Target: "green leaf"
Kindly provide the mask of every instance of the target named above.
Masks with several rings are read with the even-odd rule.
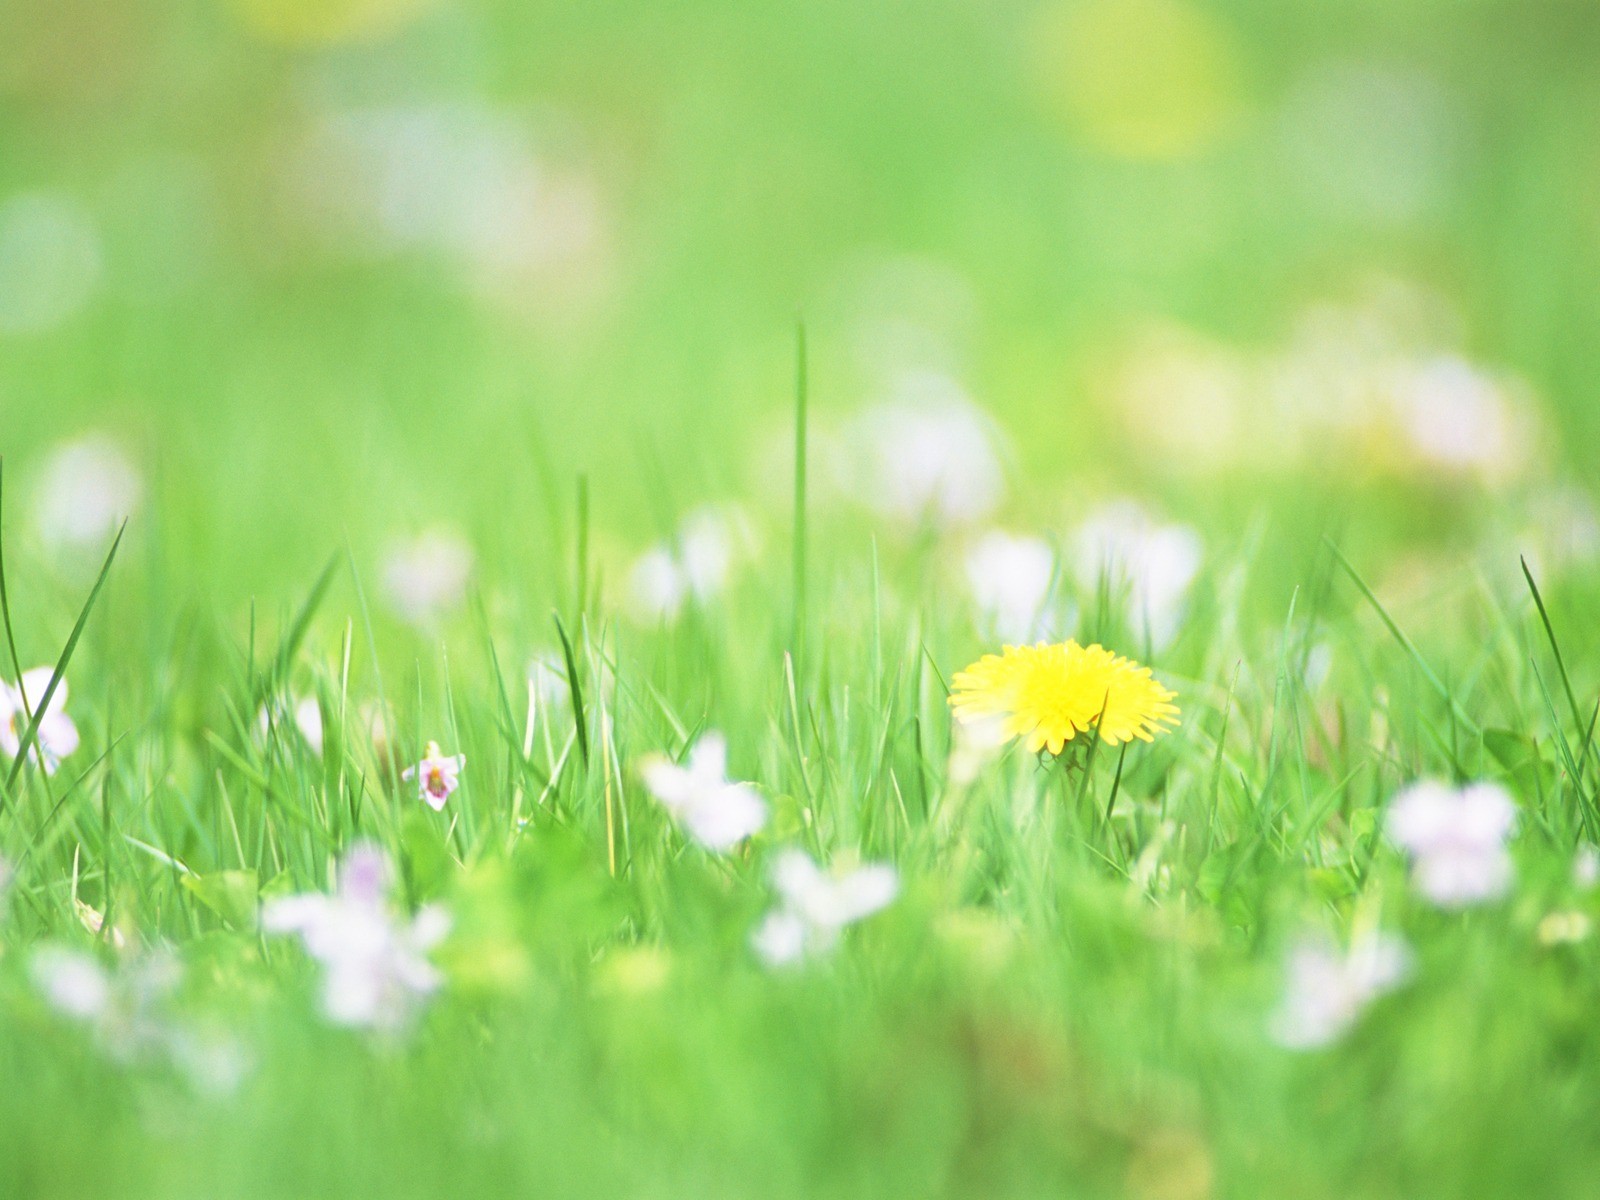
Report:
[[[203,874],[187,874],[180,878],[180,885],[206,907],[235,929],[251,929],[255,927],[260,891],[258,876],[256,870],[226,870]]]

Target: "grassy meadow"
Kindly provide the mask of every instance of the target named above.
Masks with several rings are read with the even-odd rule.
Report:
[[[1590,1196],[1600,1169],[1600,402],[1599,15],[1581,2],[1145,0],[516,4],[500,0],[23,0],[0,8],[0,846],[0,1197],[1099,1197],[1143,1200]]]

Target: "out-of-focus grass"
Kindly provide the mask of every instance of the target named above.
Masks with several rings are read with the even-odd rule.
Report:
[[[93,5],[76,2],[0,9],[0,413],[6,574],[21,667],[56,659],[108,538],[65,549],[39,519],[59,445],[99,432],[125,455],[144,492],[67,678],[84,746],[52,777],[25,770],[0,807],[0,856],[17,871],[0,919],[0,1195],[611,1195],[1584,1196],[1594,1172],[1596,942],[1541,936],[1550,913],[1598,914],[1571,878],[1575,849],[1595,836],[1596,557],[1587,449],[1600,435],[1594,402],[1596,18],[1580,4],[1013,4],[507,5]],[[1001,640],[974,602],[965,556],[992,525],[1044,536],[1054,565],[1044,634],[1094,639],[1151,661],[1181,694],[1182,729],[1080,777],[1016,751],[965,777],[944,702],[949,674]],[[288,940],[257,936],[255,900],[329,885],[333,862],[362,837],[394,856],[405,906],[447,903],[457,927],[437,956],[448,982],[413,1031],[390,1039],[329,1029],[318,1017],[318,972]],[[43,1000],[28,967],[41,943],[124,956],[83,927],[79,899],[139,949],[171,942],[186,967],[177,1012],[241,1061],[220,1081],[172,1056],[125,1063]],[[1382,813],[1399,787],[1423,776],[1500,781],[1518,801],[1515,891],[1469,914],[1438,913],[1410,889]],[[910,381],[913,409],[959,383],[997,426],[1005,497],[969,520],[902,519],[859,502],[895,473],[856,416]],[[1326,1050],[1294,1055],[1268,1036],[1286,949],[1307,929],[1401,932],[1416,954],[1410,980]],[[773,974],[749,950],[783,846],[897,866],[904,894],[821,962]],[[640,785],[636,764],[710,728],[727,733],[734,777],[756,781],[773,808],[769,830],[725,858],[689,845]],[[1192,527],[1204,557],[1163,638],[1084,545],[1083,522],[1119,494]],[[631,563],[705,501],[740,506],[728,577],[672,618],[638,617]],[[454,530],[473,555],[455,603],[413,624],[394,612],[394,548],[427,529]],[[792,628],[792,335],[797,312],[810,330],[812,428],[803,639]],[[464,787],[437,816],[396,775],[433,738],[468,755]],[[1517,422],[1463,467],[1428,436],[1470,427],[1478,381]],[[528,663],[560,652],[557,613],[577,666],[529,711]],[[323,753],[258,709],[311,697],[322,712]],[[1571,681],[1571,701],[1517,561],[1530,554]],[[1392,390],[1425,417],[1369,408]]]

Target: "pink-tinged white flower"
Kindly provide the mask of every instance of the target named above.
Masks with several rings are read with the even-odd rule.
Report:
[[[65,947],[45,945],[34,952],[28,966],[34,984],[49,1005],[60,1014],[89,1026],[106,1052],[124,1063],[167,1048],[175,1029],[161,1011],[183,978],[181,965],[171,951],[160,949],[122,960],[113,970],[95,956]]]
[[[728,780],[726,739],[715,731],[702,735],[688,754],[686,765],[678,765],[660,754],[645,759],[639,770],[648,789],[697,842],[714,851],[725,851],[765,827],[768,807],[752,784]]]
[[[907,522],[929,521],[942,526],[978,521],[992,513],[1002,497],[1004,484],[994,424],[953,379],[933,371],[907,371],[897,378],[888,399],[862,413],[854,428],[857,462],[849,487],[854,496],[881,514]]]
[[[989,633],[1009,642],[1028,642],[1042,635],[1050,589],[1055,577],[1055,554],[1042,539],[995,531],[984,535],[968,553],[965,565],[971,592]]]
[[[1506,478],[1523,465],[1530,450],[1529,412],[1531,408],[1517,386],[1500,379],[1460,357],[1442,356],[1408,365],[1394,373],[1391,381],[1393,402],[1400,427],[1414,453],[1426,463],[1445,471],[1477,474],[1492,478]]]
[[[436,811],[442,811],[450,797],[459,785],[461,772],[466,761],[464,754],[444,755],[438,743],[429,741],[423,759],[403,772],[402,779],[417,781],[419,798]]]
[[[1504,788],[1492,783],[1479,783],[1459,788],[1437,781],[1423,781],[1404,790],[1391,803],[1385,822],[1387,836],[1411,859],[1413,884],[1426,898],[1442,908],[1456,909],[1499,898],[1510,889],[1515,871],[1506,845],[1517,824],[1516,806]]]
[[[22,739],[33,713],[38,711],[54,673],[53,668],[41,667],[23,673],[18,685],[13,686],[0,679],[0,751],[13,758],[20,752]],[[63,759],[74,753],[80,745],[80,736],[75,724],[65,711],[68,694],[67,681],[63,678],[51,696],[40,720],[31,754],[47,774],[54,773]]]
[[[831,950],[844,928],[877,912],[890,904],[898,893],[898,876],[892,867],[882,864],[865,865],[844,873],[827,873],[802,850],[785,850],[774,865],[773,878],[780,905],[765,919],[752,938],[753,949],[771,966],[787,965]]]
[[[1352,1027],[1370,1004],[1405,981],[1410,971],[1410,952],[1401,940],[1381,933],[1358,937],[1346,953],[1324,938],[1308,938],[1296,945],[1289,956],[1287,984],[1283,1000],[1271,1023],[1272,1034],[1280,1044],[1293,1049],[1311,1049],[1333,1043]]]
[[[334,894],[308,893],[272,900],[263,909],[262,928],[270,934],[297,934],[306,952],[323,966],[322,1008],[329,1020],[345,1026],[393,1030],[404,1027],[443,983],[443,976],[427,957],[449,932],[450,921],[443,908],[425,907],[407,922],[390,911],[391,867],[383,852],[370,844],[352,847],[341,867]]]
[[[474,557],[471,548],[458,536],[444,529],[433,529],[410,541],[393,546],[384,562],[382,578],[386,595],[392,609],[404,620],[415,625],[427,625],[459,606],[464,599]]]
[[[294,702],[286,714],[280,709],[274,713],[263,707],[258,716],[257,730],[261,739],[264,743],[275,729],[282,735],[291,724],[314,754],[320,756],[324,746],[324,731],[321,705],[315,697],[305,697]]]
[[[42,544],[58,551],[102,551],[123,520],[131,516],[140,504],[144,486],[139,471],[115,440],[104,434],[93,433],[58,447],[44,463],[34,496],[33,519]]]
[[[1160,523],[1134,500],[1109,502],[1092,513],[1078,529],[1074,543],[1075,564],[1080,586],[1092,594],[1104,584],[1114,599],[1125,599],[1129,621],[1158,648],[1170,643],[1179,629],[1189,589],[1198,573],[1203,559],[1203,543],[1198,533],[1187,525]]]

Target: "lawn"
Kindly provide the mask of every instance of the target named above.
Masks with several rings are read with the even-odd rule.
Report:
[[[1600,512],[1596,506],[1600,18],[1579,3],[1171,0],[514,4],[498,0],[247,0],[185,5],[22,2],[0,17],[0,468],[0,1197],[1058,1197],[1589,1197],[1600,1159]]]

